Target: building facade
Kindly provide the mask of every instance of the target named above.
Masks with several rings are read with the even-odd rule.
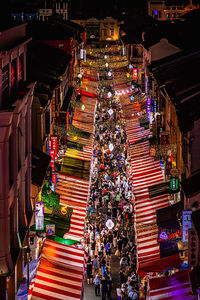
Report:
[[[159,1],[155,0],[149,0],[148,3],[148,15],[158,20],[165,21],[165,20],[169,20],[173,22],[175,20],[180,20],[184,14],[185,14],[191,11],[200,7],[200,6],[192,3],[192,1],[187,5],[181,4],[181,1],[177,1],[177,4],[170,4],[170,2],[168,1],[163,0]]]
[[[117,20],[111,17],[105,17],[107,18],[101,20],[94,18],[90,18],[86,20],[74,20],[72,21],[84,27],[86,31],[86,36],[87,40],[100,41],[117,41],[119,38],[119,25]]]
[[[34,83],[26,83],[26,55],[27,43],[31,40],[26,37],[26,23],[18,26],[9,28],[1,32],[0,41],[1,50],[0,55],[0,133],[1,140],[0,145],[1,149],[0,154],[1,167],[0,170],[1,174],[0,179],[0,195],[1,211],[0,224],[1,228],[0,237],[1,241],[0,246],[0,291],[1,299],[6,299],[6,292],[9,299],[15,299],[15,295],[19,284],[23,281],[23,257],[26,250],[22,249],[28,249],[27,239],[27,235],[32,214],[31,191],[31,109]],[[11,44],[15,46],[10,47]]]

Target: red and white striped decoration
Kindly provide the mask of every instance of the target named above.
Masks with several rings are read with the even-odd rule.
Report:
[[[45,299],[52,300],[71,300],[82,299],[82,288],[84,276],[85,262],[85,252],[83,249],[79,249],[74,246],[70,246],[61,244],[47,239],[44,244],[43,253],[40,261],[40,265],[37,272],[33,288],[29,292],[29,298],[31,295],[31,300],[41,300]]]

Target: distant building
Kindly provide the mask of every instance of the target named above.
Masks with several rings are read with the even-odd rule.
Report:
[[[158,20],[162,20],[163,21],[168,20],[172,21],[181,19],[183,15],[191,11],[200,7],[199,5],[195,5],[191,0],[189,4],[181,4],[181,1],[160,0],[149,0],[148,3],[148,14],[154,18]]]
[[[50,17],[56,14],[61,15],[63,20],[68,20],[69,18],[69,1],[67,0],[51,0],[47,1],[45,0],[42,5],[38,12],[39,16],[39,20],[44,21],[48,19]]]
[[[26,23],[16,26],[4,23],[0,30],[0,123],[0,214],[0,296],[1,300],[6,299],[6,293],[8,293],[8,299],[15,299],[17,288],[23,281],[23,277],[24,257],[26,257],[26,252],[23,247],[27,248],[28,230],[32,215],[31,190],[31,115],[32,97],[35,83],[26,83],[26,59],[27,45],[31,39],[26,36]]]
[[[104,41],[115,41],[119,39],[119,25],[117,20],[111,17],[105,17],[107,18],[101,20],[94,18],[90,18],[86,20],[74,20],[72,21],[81,25],[85,28],[87,40]]]

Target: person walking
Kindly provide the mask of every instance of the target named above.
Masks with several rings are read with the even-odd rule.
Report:
[[[87,266],[87,280],[88,284],[91,284],[92,282],[92,264],[90,256],[88,259]]]
[[[108,285],[108,289],[107,294],[108,300],[111,300],[112,284],[112,279],[110,275],[107,281]]]
[[[97,256],[96,254],[92,262],[93,266],[94,270],[93,268],[94,272],[94,276],[95,275],[98,273],[99,267],[99,261],[97,257]]]
[[[95,288],[95,294],[96,298],[98,296],[100,296],[100,279],[98,274],[96,274],[96,276],[93,281]]]
[[[102,276],[101,285],[102,296],[102,300],[106,300],[106,296],[108,288],[107,285],[108,285],[107,280],[105,277],[106,276]]]

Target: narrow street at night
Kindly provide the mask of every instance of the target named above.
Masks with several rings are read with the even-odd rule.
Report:
[[[88,0],[8,0],[0,9],[0,258],[0,300],[200,300],[200,187],[200,81],[199,77],[200,59],[200,37],[197,33],[200,25],[200,0],[144,0],[126,1],[114,0],[97,2]]]

